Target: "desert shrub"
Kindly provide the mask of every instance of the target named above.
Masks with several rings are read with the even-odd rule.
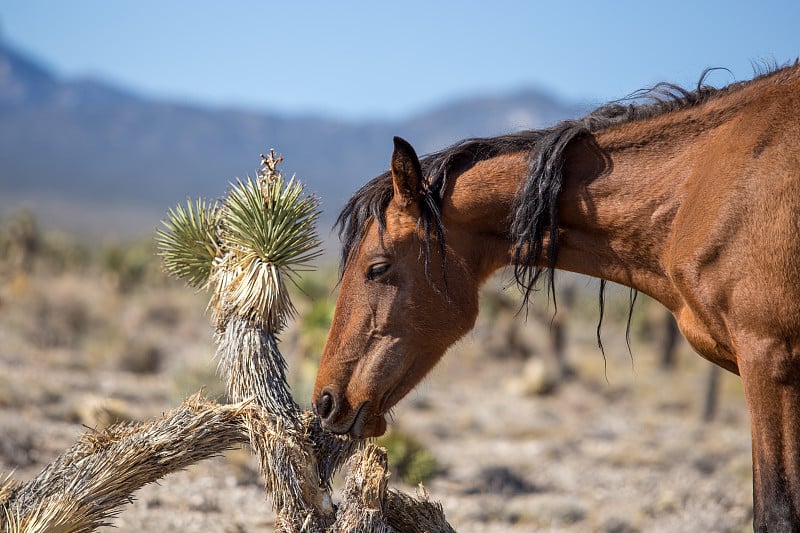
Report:
[[[40,227],[33,213],[26,209],[22,209],[0,220],[0,262],[4,268],[16,271],[31,273],[34,268],[50,273],[71,271],[88,266],[91,261],[92,251],[89,245],[72,235],[46,227]]]
[[[35,256],[39,250],[41,242],[41,235],[35,217],[29,209],[21,209],[0,222],[0,256],[9,268],[14,271],[31,272]]]
[[[0,464],[4,464],[13,468],[25,468],[36,465],[40,458],[36,440],[33,432],[30,427],[25,424],[5,423],[0,426],[0,432],[4,436],[0,441]],[[12,422],[19,422],[17,419]]]
[[[61,403],[63,399],[63,391],[51,382],[44,380],[34,383],[17,380],[10,376],[0,374],[0,409],[23,410],[32,406],[42,406]],[[0,436],[4,435],[2,426],[0,428]]]
[[[144,321],[147,326],[152,326],[156,325],[160,327],[169,328],[174,328],[180,323],[183,318],[183,310],[173,302],[168,300],[156,300],[148,302],[144,315]]]
[[[156,257],[153,252],[153,245],[151,239],[147,239],[136,242],[123,244],[115,244],[105,247],[102,252],[100,262],[103,269],[121,292],[127,292],[147,281],[153,281],[157,278],[162,278]]]
[[[149,374],[156,373],[161,369],[165,356],[164,351],[159,344],[149,339],[142,339],[138,337],[127,340],[117,360],[117,367],[121,370],[142,374]]]
[[[477,476],[473,483],[466,488],[465,493],[470,494],[492,494],[510,497],[537,492],[537,488],[518,473],[508,467],[502,466],[491,466],[482,469]]]
[[[72,235],[61,232],[48,230],[43,233],[41,247],[39,254],[39,267],[50,273],[84,271],[91,265],[93,258],[93,249],[89,244],[76,238]]]
[[[28,328],[28,335],[33,345],[45,348],[54,348],[58,347],[71,348],[77,347],[89,328],[90,320],[89,308],[85,300],[74,294],[66,293],[57,298],[43,295],[33,301],[32,315]]]
[[[317,361],[324,347],[330,327],[332,322],[335,303],[334,299],[318,299],[311,302],[310,308],[300,316],[300,325],[302,333],[306,355]]]
[[[298,279],[298,284],[292,296],[294,300],[299,301],[298,305],[301,309],[299,321],[306,347],[306,351],[315,353],[317,359],[324,346],[331,323],[335,306],[336,296],[332,288],[336,286],[336,274],[331,268],[325,271],[309,273]]]
[[[170,399],[174,402],[180,401],[198,390],[202,390],[205,397],[221,401],[227,400],[227,392],[224,384],[217,374],[215,365],[210,363],[204,364],[197,362],[188,362],[177,365],[172,378]]]
[[[392,473],[398,478],[408,485],[415,485],[429,481],[438,473],[439,467],[435,458],[425,447],[425,446],[412,436],[400,430],[394,429],[376,441],[378,445],[386,448]]]
[[[332,289],[336,284],[336,274],[334,268],[318,272],[307,273],[297,280],[298,285],[292,289],[293,301],[297,301],[298,317],[291,336],[287,341],[291,346],[292,363],[289,377],[292,390],[301,403],[310,397],[320,358],[326,342],[334,312],[336,296]]]
[[[82,424],[95,430],[101,430],[107,428],[112,425],[134,421],[135,417],[132,415],[130,405],[126,402],[120,399],[100,396],[89,394],[76,399],[71,406],[71,413],[69,413],[71,420]]]

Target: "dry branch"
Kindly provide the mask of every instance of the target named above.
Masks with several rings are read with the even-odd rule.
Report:
[[[157,420],[145,423],[113,425],[102,432],[88,433],[29,482],[11,487],[6,491],[0,515],[0,530],[8,533],[44,531],[73,532],[88,532],[108,523],[108,519],[119,513],[121,506],[132,501],[132,494],[144,485],[158,480],[168,474],[219,454],[248,441],[243,418],[259,416],[254,410],[243,404],[222,406],[203,399],[197,395],[188,399],[178,408]]]
[[[369,444],[352,456],[341,503],[335,507],[328,491],[308,484],[308,480],[319,479],[319,473],[309,468],[330,453],[349,454],[355,443],[321,432],[312,414],[305,412],[301,420],[302,431],[286,427],[280,419],[251,403],[220,405],[195,395],[173,411],[156,421],[111,426],[102,432],[87,433],[32,480],[24,484],[16,484],[8,478],[0,486],[0,530],[4,533],[40,532],[78,533],[89,532],[103,525],[120,512],[123,505],[131,503],[136,490],[167,475],[251,440],[260,452],[261,465],[278,514],[277,529],[281,531],[451,532],[440,505],[428,502],[426,493],[417,498],[387,488],[388,470],[385,450]]]
[[[429,502],[427,491],[420,485],[416,499],[402,492],[387,488],[389,476],[387,456],[384,449],[369,445],[351,458],[342,502],[338,508],[335,532],[384,532],[423,533],[455,533],[445,519],[442,507],[437,503]]]

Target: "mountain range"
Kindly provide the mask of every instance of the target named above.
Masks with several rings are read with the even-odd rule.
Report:
[[[321,200],[323,212],[322,225],[328,227],[345,201],[360,185],[387,168],[394,134],[405,137],[424,155],[466,137],[489,136],[527,128],[538,128],[584,112],[584,107],[566,103],[542,91],[526,90],[499,96],[478,96],[445,104],[402,120],[348,121],[319,116],[197,106],[148,98],[96,79],[62,79],[45,66],[0,39],[0,216],[25,204],[45,223],[92,235],[147,233],[156,227],[168,208],[190,196],[212,198],[223,195],[230,180],[254,174],[261,154],[273,147],[285,160],[282,167],[285,174],[296,174]]]

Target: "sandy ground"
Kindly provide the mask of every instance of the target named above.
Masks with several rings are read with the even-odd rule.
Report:
[[[567,354],[576,374],[547,394],[532,394],[541,373],[539,359],[498,358],[481,332],[503,330],[489,318],[481,318],[477,332],[454,348],[428,378],[394,412],[393,426],[417,437],[437,459],[440,472],[426,484],[432,498],[441,501],[450,522],[459,531],[492,532],[555,531],[586,532],[739,532],[751,530],[751,465],[748,421],[738,377],[726,374],[722,376],[719,413],[713,422],[705,423],[700,418],[709,365],[683,345],[678,352],[678,367],[669,373],[658,368],[653,345],[634,341],[632,362],[624,343],[624,326],[610,324],[605,330],[607,364],[594,344],[594,319],[571,322]],[[220,392],[214,376],[213,345],[202,297],[175,286],[148,288],[122,294],[98,279],[72,276],[41,280],[6,280],[0,295],[0,472],[12,472],[17,481],[28,480],[90,427],[101,426],[111,415],[134,419],[150,419],[177,405],[183,397],[205,385],[211,394]],[[274,518],[262,489],[255,463],[246,450],[236,450],[142,489],[114,522],[117,531],[272,531]],[[546,327],[529,323],[524,330],[535,350],[542,350]],[[283,353],[292,355],[288,341]]]

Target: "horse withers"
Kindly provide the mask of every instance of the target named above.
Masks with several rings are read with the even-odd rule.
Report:
[[[800,67],[797,63],[718,90],[701,84],[692,92],[667,83],[655,87],[646,103],[611,103],[582,118],[548,128],[483,139],[468,139],[420,160],[409,143],[396,137],[389,171],[367,183],[350,200],[338,219],[343,244],[340,294],[315,385],[313,404],[326,429],[359,438],[381,435],[386,429],[385,414],[419,382],[455,341],[473,327],[478,311],[478,289],[495,270],[511,264],[525,300],[542,276],[552,289],[552,269],[563,269],[619,283],[653,296],[674,314],[683,334],[700,355],[741,376],[751,420],[754,473],[754,525],[756,531],[800,531]]]

